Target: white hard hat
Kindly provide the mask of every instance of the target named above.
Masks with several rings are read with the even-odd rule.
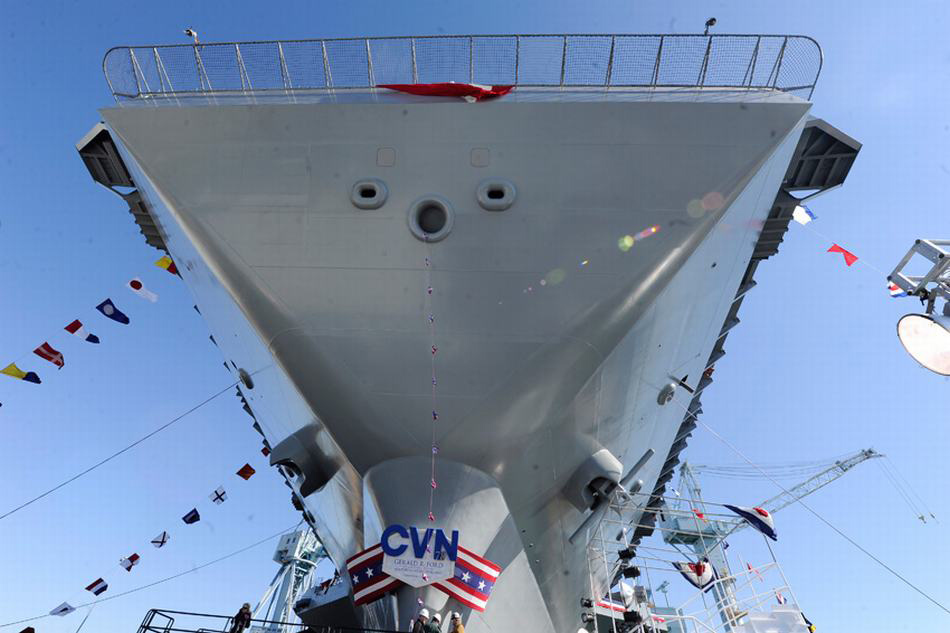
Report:
[[[429,613],[427,609],[426,608],[422,608],[419,613],[419,616],[422,617],[429,618]]]
[[[450,619],[461,619],[461,614],[458,612],[453,612],[450,617]]]
[[[441,616],[439,613],[435,613],[432,617],[433,621],[437,622],[441,622]]]

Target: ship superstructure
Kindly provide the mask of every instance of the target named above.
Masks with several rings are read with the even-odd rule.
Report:
[[[336,565],[378,542],[385,527],[394,523],[459,530],[461,545],[503,568],[484,612],[461,605],[433,587],[406,588],[353,613],[354,620],[381,628],[403,628],[419,606],[462,611],[467,631],[575,631],[580,599],[592,593],[585,528],[622,481],[647,493],[634,511],[638,539],[645,536],[695,422],[699,402],[759,262],[775,253],[798,200],[790,192],[825,190],[842,184],[861,145],[808,112],[822,54],[812,39],[789,36],[697,36],[559,35],[356,39],[118,48],[107,53],[103,67],[117,103],[78,147],[95,178],[124,196],[150,243],[171,254],[227,361],[276,465],[286,475],[301,508]],[[379,86],[442,82],[516,87],[503,97],[472,103],[453,97],[409,95]],[[431,393],[432,315],[438,318],[439,413],[434,436]],[[432,522],[427,519],[433,439],[439,450]],[[593,592],[603,596],[612,581],[605,574],[595,578]]]

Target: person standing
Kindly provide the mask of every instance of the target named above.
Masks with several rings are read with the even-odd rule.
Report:
[[[429,613],[426,608],[422,608],[419,612],[416,619],[412,624],[411,633],[426,633],[426,627],[429,617]]]
[[[244,603],[238,612],[233,616],[231,628],[229,629],[229,633],[243,633],[244,630],[250,627],[251,617],[251,612],[249,603]]]
[[[424,629],[424,633],[441,633],[441,614],[435,613],[429,622]]]
[[[465,629],[463,624],[461,620],[461,614],[458,612],[453,612],[450,617],[450,626],[449,633],[465,633]]]

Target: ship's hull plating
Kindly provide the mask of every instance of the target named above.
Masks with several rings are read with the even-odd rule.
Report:
[[[603,448],[629,467],[651,446],[656,454],[637,475],[652,490],[684,412],[676,403],[658,405],[657,392],[675,376],[697,384],[804,123],[808,103],[784,96],[746,101],[740,97],[618,102],[585,97],[473,104],[392,100],[386,103],[315,103],[109,109],[103,113],[139,183],[158,215],[166,241],[227,360],[253,374],[254,388],[243,390],[270,442],[307,465],[297,485],[316,490],[303,499],[336,563],[376,541],[388,522],[427,523],[432,414],[424,257],[431,257],[432,309],[436,326],[438,388],[436,526],[460,530],[463,545],[505,567],[484,614],[462,609],[468,631],[575,631],[579,623],[578,599],[591,593],[585,545],[567,541],[586,515],[569,502],[568,481],[581,463]],[[413,202],[434,194],[454,208],[454,227],[446,240],[427,244],[410,234],[406,216]],[[403,589],[364,614],[377,625],[404,626],[420,595],[432,609],[447,607],[443,593]],[[514,205],[506,211],[486,211],[476,202],[476,187],[488,178],[509,180],[518,190]],[[358,210],[350,201],[352,184],[367,177],[385,182],[390,196],[379,210]],[[617,240],[653,226],[659,230],[622,250]]]

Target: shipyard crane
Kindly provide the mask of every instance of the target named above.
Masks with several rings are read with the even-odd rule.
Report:
[[[773,514],[793,504],[838,479],[851,469],[867,460],[885,457],[884,455],[868,447],[835,462],[811,477],[758,504],[762,508]],[[701,504],[701,490],[696,475],[697,469],[701,471],[703,467],[692,467],[685,461],[681,468],[681,481],[686,484],[689,493],[688,497]],[[717,526],[723,537],[749,526],[745,520],[739,518],[732,520],[719,520]]]
[[[252,633],[289,633],[299,630],[299,625],[294,624],[298,619],[293,609],[295,602],[312,586],[316,565],[327,556],[324,549],[311,528],[289,532],[281,537],[274,555],[274,561],[280,564],[280,568],[252,613],[255,620],[268,621],[266,625],[252,629]]]

